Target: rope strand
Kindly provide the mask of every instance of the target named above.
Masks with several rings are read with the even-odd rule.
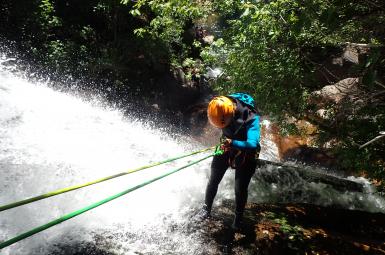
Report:
[[[130,188],[114,195],[106,198],[83,208],[65,215],[50,222],[46,224],[37,227],[33,229],[19,235],[4,242],[0,243],[0,250],[24,239],[54,226],[70,219],[104,204],[122,196],[135,190],[145,186],[151,183],[161,179],[179,171],[193,165],[198,163],[215,155],[216,154],[211,154],[205,157],[198,160],[192,162],[179,168],[175,169],[164,174],[149,180],[145,182]]]
[[[145,166],[130,170],[113,175],[82,184],[60,189],[37,196],[0,206],[0,212],[3,211],[20,206],[44,199],[61,194],[71,191],[99,183],[119,177],[146,169],[174,161],[180,159],[211,150],[216,147],[211,147],[197,151],[187,154],[173,158],[158,162]]]

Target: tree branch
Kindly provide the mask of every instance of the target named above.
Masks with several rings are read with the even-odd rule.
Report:
[[[361,149],[374,142],[380,139],[385,137],[385,131],[380,131],[380,135],[379,135],[366,143],[360,146],[359,149]]]

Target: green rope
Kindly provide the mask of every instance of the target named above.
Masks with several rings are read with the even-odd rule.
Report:
[[[42,231],[61,223],[81,214],[97,207],[113,200],[133,191],[170,175],[190,166],[191,166],[215,155],[212,154],[205,157],[173,170],[167,173],[157,177],[149,180],[143,183],[133,187],[109,197],[90,205],[78,210],[65,215],[50,222],[46,224],[40,226],[21,234],[2,243],[0,243],[0,249],[2,249],[24,239]]]
[[[173,158],[158,162],[145,166],[130,170],[113,175],[99,179],[89,182],[82,184],[60,189],[44,194],[34,197],[7,204],[0,207],[0,212],[23,205],[27,204],[47,198],[61,194],[78,189],[95,184],[125,175],[133,173],[142,170],[157,166],[163,164],[167,163],[183,158],[190,156],[207,151],[214,148],[214,147],[207,148],[187,154]]]
[[[217,156],[224,154],[224,149],[223,151],[222,147],[220,143],[219,145],[215,146],[214,155]]]

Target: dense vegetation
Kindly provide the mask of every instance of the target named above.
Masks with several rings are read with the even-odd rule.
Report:
[[[377,136],[380,131],[385,131],[385,50],[385,3],[381,0],[350,1],[346,0],[321,0],[299,1],[292,0],[250,1],[226,0],[139,0],[135,1],[99,0],[14,0],[0,2],[0,36],[15,43],[28,59],[45,70],[62,74],[81,75],[109,81],[109,89],[134,94],[141,90],[151,91],[157,88],[156,78],[164,73],[176,68],[183,68],[189,78],[192,69],[198,75],[203,73],[205,66],[221,67],[224,73],[216,82],[209,84],[219,93],[245,91],[254,95],[262,112],[278,120],[286,130],[297,132],[293,120],[305,119],[318,127],[318,146],[332,148],[346,168],[369,171],[374,176],[384,178],[385,139],[379,140],[362,149],[358,146]],[[327,85],[338,82],[345,78],[359,78],[357,92],[341,103],[331,103],[322,109],[325,113],[321,119],[317,112],[321,108],[314,100],[314,93]],[[216,16],[216,25],[220,28],[210,46],[194,34],[195,24],[205,25],[205,21]],[[328,64],[342,54],[349,46],[357,51],[359,61],[335,70]],[[205,27],[210,30],[211,23]]]
[[[244,3],[237,1],[215,1],[216,12],[221,13],[225,27],[223,37],[209,49],[209,53],[217,51],[225,54],[226,58],[213,58],[214,63],[224,67],[226,75],[231,78],[222,81],[217,84],[218,89],[227,91],[244,90],[253,93],[263,111],[275,116],[282,121],[287,122],[287,116],[293,116],[298,119],[306,119],[319,127],[319,145],[333,147],[335,153],[339,154],[343,166],[358,169],[371,169],[377,176],[384,176],[384,161],[385,149],[383,140],[363,149],[358,146],[375,137],[385,128],[385,103],[384,90],[385,58],[383,45],[385,41],[385,4],[381,1],[320,1],[316,0],[308,1],[279,0],[275,1],[251,1]],[[355,94],[353,99],[334,105],[326,106],[326,118],[315,118],[319,106],[314,104],[313,93],[326,85],[337,82],[347,77],[360,77],[358,88],[360,92]],[[335,74],[326,60],[346,48],[348,42],[358,44],[368,49],[360,61],[346,69],[342,75]]]

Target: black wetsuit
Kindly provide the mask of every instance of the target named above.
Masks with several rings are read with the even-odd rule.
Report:
[[[226,171],[230,166],[235,169],[235,202],[236,206],[235,210],[236,214],[243,214],[248,195],[248,186],[252,177],[255,172],[257,161],[256,155],[259,153],[260,147],[258,141],[257,147],[252,149],[242,149],[231,147],[230,150],[221,155],[214,156],[211,166],[211,175],[206,189],[205,202],[208,210],[211,211],[212,204],[217,192],[218,186],[222,179]],[[256,112],[236,99],[237,106],[234,118],[228,127],[222,129],[223,136],[232,140],[245,141],[247,140],[247,132],[251,122],[255,122],[257,117],[258,124],[259,126],[259,117]]]

